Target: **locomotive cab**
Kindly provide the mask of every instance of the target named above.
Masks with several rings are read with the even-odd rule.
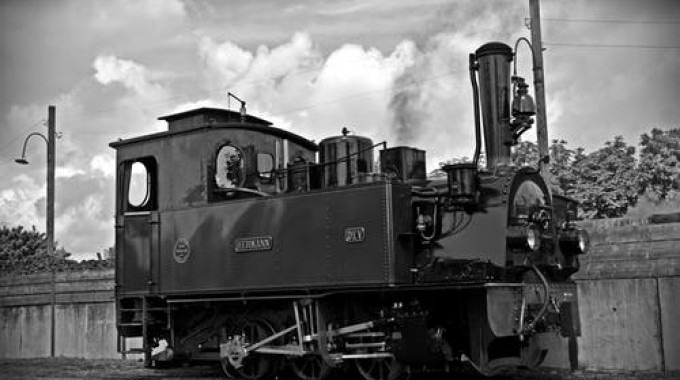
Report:
[[[110,145],[117,150],[117,189],[116,216],[118,271],[120,277],[121,291],[135,293],[158,292],[162,245],[168,243],[162,241],[160,227],[161,216],[181,210],[215,203],[276,193],[279,187],[273,174],[277,166],[281,167],[293,157],[314,161],[316,144],[292,133],[272,127],[270,122],[250,115],[241,120],[239,113],[226,110],[203,108],[158,118],[168,122],[168,131],[115,142]]]

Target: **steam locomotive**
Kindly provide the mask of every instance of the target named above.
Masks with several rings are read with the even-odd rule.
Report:
[[[579,267],[578,256],[588,250],[588,235],[574,224],[577,202],[552,193],[535,167],[515,167],[510,162],[511,146],[531,125],[534,105],[523,79],[509,74],[514,52],[505,44],[494,42],[483,45],[469,58],[475,108],[476,148],[473,162],[445,166],[441,177],[427,178],[425,151],[405,146],[391,147],[345,131],[316,143],[246,113],[244,101],[240,112],[206,107],[159,118],[169,123],[167,131],[110,143],[117,153],[116,210],[116,304],[120,351],[126,351],[126,337],[141,337],[146,365],[186,360],[217,361],[226,376],[254,380],[285,373],[300,379],[325,379],[335,371],[353,368],[366,380],[396,379],[403,373],[447,371],[466,364],[487,375],[508,367],[539,365],[547,353],[537,338],[542,334],[579,335],[579,324],[575,284],[568,279]],[[486,165],[480,167],[482,136],[485,144]]]

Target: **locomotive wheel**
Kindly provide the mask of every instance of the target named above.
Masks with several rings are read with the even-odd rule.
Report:
[[[236,378],[236,375],[234,373],[234,369],[230,364],[228,360],[229,359],[223,358],[225,359],[220,359],[220,366],[221,372],[226,378],[230,378],[231,379]]]
[[[328,379],[333,369],[325,363],[322,358],[318,355],[311,354],[296,358],[290,360],[290,364],[291,370],[297,379],[304,380],[319,380]]]
[[[357,370],[364,380],[390,380],[405,379],[402,365],[393,358],[375,358],[373,359],[358,359],[354,361]]]
[[[277,359],[267,355],[262,355],[254,352],[250,354],[242,360],[241,366],[238,368],[228,365],[224,372],[226,376],[246,380],[254,380],[265,379],[272,375],[276,367]],[[254,344],[274,334],[275,331],[271,324],[263,319],[254,319],[245,322],[240,326],[234,330],[234,334],[244,335],[245,344]]]

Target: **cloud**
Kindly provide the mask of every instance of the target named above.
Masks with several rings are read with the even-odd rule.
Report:
[[[114,1],[100,0],[92,2],[92,8],[87,10],[90,16],[86,21],[89,30],[107,34],[118,33],[129,33],[138,27],[146,26],[146,29],[136,29],[147,31],[146,35],[138,35],[143,39],[149,36],[154,36],[159,33],[167,34],[168,30],[175,27],[172,25],[182,24],[186,14],[186,9],[183,2],[179,0],[124,0]],[[149,28],[152,23],[153,27]]]
[[[113,187],[110,179],[96,171],[88,173],[78,174],[68,177],[62,178],[58,178],[55,186],[58,190],[60,194],[59,201],[56,205],[55,210],[56,214],[62,217],[70,214],[77,215],[81,215],[83,219],[92,222],[99,222],[104,221],[108,222],[113,215],[113,208],[112,197],[108,196],[113,194]]]
[[[279,127],[292,128],[294,132],[316,140],[335,135],[344,127],[379,141],[386,140],[388,144],[417,146],[428,150],[429,166],[432,170],[437,163],[454,157],[471,156],[474,143],[474,133],[472,119],[472,100],[468,69],[468,54],[486,42],[482,33],[457,30],[457,26],[445,24],[442,31],[430,37],[421,48],[412,40],[404,40],[386,54],[376,49],[354,44],[346,44],[329,53],[325,58],[316,48],[309,35],[297,32],[289,41],[274,47],[260,46],[250,51],[230,41],[217,42],[208,37],[202,37],[199,47],[199,54],[204,64],[207,83],[219,83],[246,101],[250,112],[274,121]],[[497,27],[500,34],[510,34],[499,16],[488,15],[485,26],[492,28]],[[487,6],[480,9],[481,15],[491,12]]]
[[[209,83],[221,83],[247,102],[249,106],[249,111],[274,121],[280,126],[294,126],[294,132],[316,139],[338,134],[343,125],[363,134],[380,132],[385,138],[388,120],[386,105],[389,99],[389,92],[395,77],[414,62],[415,46],[410,40],[399,44],[391,54],[385,56],[378,50],[353,44],[344,45],[329,54],[325,59],[306,33],[295,33],[289,41],[275,47],[259,46],[253,51],[249,51],[229,41],[217,42],[205,36],[201,41],[200,51]]]
[[[100,172],[103,176],[108,177],[114,177],[115,173],[115,159],[114,155],[111,150],[108,154],[104,154],[104,153],[94,156],[90,162],[90,168],[92,171],[96,171]]]
[[[358,134],[369,136],[377,141],[386,140],[393,145],[405,144],[427,149],[430,169],[439,162],[454,157],[471,156],[474,144],[471,90],[468,71],[468,55],[490,39],[507,40],[522,33],[523,23],[512,21],[521,18],[524,7],[512,2],[502,2],[508,11],[500,15],[494,4],[484,3],[443,5],[440,13],[428,26],[429,35],[421,44],[406,38],[386,53],[373,48],[355,44],[345,44],[323,56],[307,33],[297,33],[287,42],[275,47],[262,46],[249,50],[231,41],[216,41],[208,36],[201,39],[200,52],[209,84],[219,83],[248,102],[250,113],[256,113],[298,133],[317,140],[338,134],[342,127],[348,127]],[[345,10],[355,9],[353,3],[346,3],[340,7]],[[523,69],[527,64],[526,60],[519,65]]]
[[[150,72],[143,66],[132,61],[118,58],[110,55],[105,55],[96,57],[93,66],[96,71],[94,76],[97,81],[105,86],[114,83],[120,83],[126,88],[145,100],[160,99],[167,97],[166,90],[160,85],[151,81],[150,76]]]
[[[228,41],[221,44],[217,44],[211,39],[207,37],[203,37],[199,45],[199,53],[201,57],[205,62],[207,71],[218,78],[223,85],[228,85],[244,74],[250,65],[253,59],[253,54]]]
[[[113,244],[113,181],[103,173],[96,171],[88,173],[80,170],[67,177],[57,177],[55,187],[56,196],[55,209],[55,234],[60,246],[64,246],[69,251],[77,253],[93,253],[98,249],[105,248]],[[45,195],[46,187],[44,181],[37,180],[25,174],[21,174],[12,179],[12,187],[0,190],[0,222],[5,224],[30,226],[34,225],[41,231],[45,230],[46,204]]]
[[[227,91],[233,92],[252,105],[256,105],[265,110],[285,101],[278,96],[283,89],[294,90],[301,90],[305,87],[304,83],[309,79],[308,71],[318,69],[321,58],[319,52],[315,50],[309,36],[304,33],[295,33],[289,41],[273,48],[262,45],[253,51],[249,51],[229,41],[217,42],[208,37],[203,37],[199,45],[199,54],[204,64],[205,87],[210,90],[218,89],[223,100]],[[295,99],[287,99],[291,104]]]
[[[45,185],[41,186],[36,183],[32,178],[25,174],[18,174],[11,181],[11,187],[3,189],[0,193],[0,222],[28,226],[36,225],[39,229],[43,230],[45,225],[34,208],[34,205],[38,197],[35,195],[45,192]]]

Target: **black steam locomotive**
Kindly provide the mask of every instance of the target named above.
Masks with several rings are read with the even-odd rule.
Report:
[[[535,167],[516,168],[510,164],[511,144],[530,126],[533,104],[522,78],[510,77],[511,48],[501,43],[488,43],[471,55],[470,73],[474,90],[477,140],[474,162],[444,166],[445,177],[427,179],[425,151],[409,147],[390,147],[344,131],[340,136],[327,138],[317,144],[246,113],[243,102],[241,112],[203,108],[159,118],[169,123],[168,131],[111,143],[117,152],[116,249],[116,285],[117,325],[121,343],[128,337],[142,337],[145,362],[149,365],[185,360],[212,360],[218,362],[226,376],[248,379],[265,379],[282,371],[301,379],[322,379],[338,369],[354,368],[367,380],[396,378],[403,372],[446,371],[467,363],[486,375],[505,367],[538,365],[547,353],[536,338],[541,334],[559,331],[565,336],[579,335],[576,287],[568,277],[578,269],[578,255],[587,251],[587,234],[575,226],[576,202],[551,193]],[[482,134],[485,142],[486,168],[479,168]],[[483,131],[478,119],[481,100]]]

